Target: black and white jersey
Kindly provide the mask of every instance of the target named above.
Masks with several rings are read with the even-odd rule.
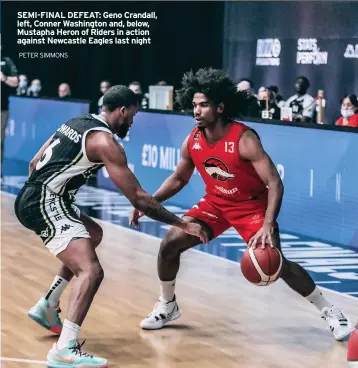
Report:
[[[301,96],[295,95],[289,98],[286,102],[285,106],[288,107],[292,108],[292,113],[294,121],[296,115],[312,118],[313,116],[315,104],[314,103],[314,99],[311,95],[307,94]]]
[[[47,186],[50,190],[59,195],[72,197],[87,180],[92,175],[96,173],[100,168],[104,166],[102,162],[91,162],[88,158],[86,153],[85,144],[87,134],[92,131],[103,131],[113,135],[107,123],[98,116],[94,114],[87,114],[72,119],[59,127],[53,137],[50,144],[37,164],[30,177],[27,183],[36,183]]]

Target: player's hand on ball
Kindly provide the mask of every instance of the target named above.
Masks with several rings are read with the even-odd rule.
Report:
[[[272,223],[264,223],[260,230],[250,239],[248,243],[248,247],[251,247],[255,250],[258,244],[262,244],[262,249],[264,249],[267,243],[270,244],[271,248],[274,248],[271,235],[274,231],[274,227]]]
[[[139,211],[140,210],[134,209],[130,215],[129,218],[129,225],[133,225],[134,226],[138,229],[140,226],[138,221],[139,219],[140,218],[144,216],[144,213]]]
[[[184,229],[183,229],[186,233],[200,238],[203,244],[208,244],[209,242],[208,235],[201,225],[196,223],[186,223]]]

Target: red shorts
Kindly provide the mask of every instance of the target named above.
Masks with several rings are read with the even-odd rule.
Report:
[[[186,216],[190,216],[198,219],[210,226],[213,231],[213,238],[217,237],[231,227],[233,226],[247,244],[250,238],[256,234],[263,224],[267,207],[267,194],[263,197],[240,202],[229,202],[223,205],[214,204],[212,200],[207,196],[205,196],[184,215]]]

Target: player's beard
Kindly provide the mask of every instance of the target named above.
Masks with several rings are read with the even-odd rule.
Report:
[[[211,129],[214,128],[217,122],[216,118],[214,121],[214,119],[212,120],[202,120],[202,124],[197,124],[197,128],[201,131],[205,131],[206,127],[207,128]]]
[[[125,123],[124,123],[120,125],[118,133],[117,132],[118,137],[122,139],[125,138],[128,132],[129,128],[129,124]]]
[[[199,131],[203,132],[204,130],[205,132],[205,126],[200,126],[198,125],[197,127]]]

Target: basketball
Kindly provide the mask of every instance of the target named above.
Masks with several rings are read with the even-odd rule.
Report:
[[[275,282],[280,276],[283,263],[281,252],[276,248],[272,248],[266,244],[265,250],[258,246],[255,250],[251,247],[246,249],[241,260],[241,269],[244,277],[250,282],[259,286],[267,286]]]

